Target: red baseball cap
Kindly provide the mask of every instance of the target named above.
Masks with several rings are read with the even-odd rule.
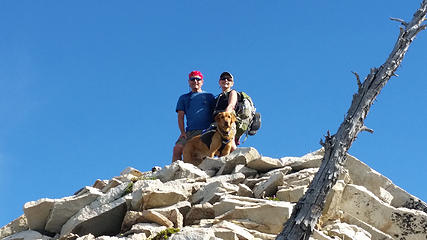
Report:
[[[203,78],[203,76],[201,72],[199,71],[192,71],[189,75],[189,79],[194,78],[192,77],[197,77],[197,76],[201,78],[202,80]]]

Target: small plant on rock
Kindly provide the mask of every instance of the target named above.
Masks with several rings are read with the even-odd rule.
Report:
[[[157,235],[152,238],[149,239],[151,240],[163,240],[168,239],[171,235],[180,231],[180,229],[178,228],[169,228],[167,229],[166,229],[158,233]]]

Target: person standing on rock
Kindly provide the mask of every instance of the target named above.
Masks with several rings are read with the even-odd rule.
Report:
[[[208,128],[213,121],[212,114],[215,102],[215,98],[213,94],[203,91],[202,88],[204,82],[202,73],[199,71],[192,71],[189,75],[188,83],[191,90],[190,92],[180,96],[177,103],[176,109],[178,120],[178,126],[180,131],[180,135],[174,146],[173,151],[172,162],[182,159],[183,148],[186,142],[193,137],[202,133],[203,130]],[[186,126],[184,129],[184,115],[186,120]]]

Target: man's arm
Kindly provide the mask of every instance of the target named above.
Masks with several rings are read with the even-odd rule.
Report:
[[[180,137],[178,138],[185,138],[187,137],[185,131],[184,122],[184,118],[185,112],[183,111],[177,111],[178,115],[178,125],[180,132]]]

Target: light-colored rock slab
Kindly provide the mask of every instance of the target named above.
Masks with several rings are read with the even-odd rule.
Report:
[[[155,223],[138,223],[134,225],[133,225],[131,229],[123,234],[125,236],[136,234],[144,233],[146,237],[153,237],[157,235],[160,232],[167,229],[166,227]]]
[[[221,175],[228,174],[232,173],[235,167],[240,164],[246,165],[247,163],[257,159],[261,158],[261,156],[255,148],[237,148],[237,149],[228,155],[220,158],[225,161],[225,163],[218,172],[217,175]]]
[[[243,173],[247,179],[247,177],[255,176],[259,173],[258,172],[257,170],[246,167],[244,164],[237,164],[232,172],[233,173]]]
[[[95,240],[96,238],[95,236],[91,234],[88,234],[77,238],[76,240]]]
[[[122,176],[124,176],[130,174],[136,177],[142,177],[143,175],[144,174],[140,171],[132,167],[128,167],[124,169],[120,174]]]
[[[280,172],[279,172],[268,178],[270,179],[267,180],[256,184],[253,190],[255,198],[260,198],[274,195],[277,191],[278,190],[278,186],[282,186],[284,184],[283,179],[284,179],[284,175]]]
[[[179,232],[172,235],[169,239],[172,240],[215,240],[220,239],[215,237],[214,231],[212,229],[187,227],[182,228]]]
[[[213,171],[216,173],[225,163],[226,162],[222,159],[218,158],[212,158],[206,157],[198,166],[199,168],[205,171]]]
[[[230,183],[233,184],[237,184],[242,183],[245,179],[246,178],[244,174],[242,173],[233,173],[235,174],[230,174],[217,176],[210,178],[209,178],[205,181],[208,183],[217,181]]]
[[[80,210],[64,224],[61,230],[61,236],[71,233],[75,233],[79,235],[85,235],[92,232],[95,236],[106,235],[114,235],[120,232],[121,225],[127,209],[126,198],[121,197],[128,184],[124,183],[119,186],[110,190],[105,194],[99,197],[94,201]]]
[[[132,196],[131,206],[131,210],[139,210],[169,206],[175,204],[188,198],[191,193],[192,189],[192,185],[186,183],[181,181],[171,181],[163,184],[160,180],[156,179],[157,180],[144,180],[138,181],[134,184]]]
[[[184,178],[193,178],[191,179],[200,178],[208,178],[209,176],[202,170],[192,164],[188,163],[184,163],[184,162],[179,160],[174,162],[170,165],[166,166],[162,169],[161,170],[154,173],[153,174],[154,177],[156,177],[163,182]]]
[[[40,232],[44,231],[44,229],[50,213],[54,205],[55,201],[54,199],[43,198],[43,199],[38,200],[25,203],[24,208],[24,213],[27,219],[28,225],[31,230],[42,231]]]
[[[264,204],[259,204],[255,206],[241,207],[236,207],[233,210],[229,211],[222,215],[215,218],[219,220],[240,219],[245,219],[260,224],[255,230],[271,234],[278,234],[281,230],[285,221],[289,218],[293,208],[293,204],[287,202],[277,201],[269,201]]]
[[[213,226],[217,227],[229,229],[234,233],[237,235],[238,239],[243,240],[253,240],[254,238],[254,236],[250,233],[246,229],[242,227],[227,221],[221,221],[221,222]]]
[[[29,228],[25,215],[21,215],[21,216],[17,218],[8,224],[0,228],[0,239],[2,239],[19,232],[22,232],[30,229]]]
[[[295,203],[303,196],[307,189],[307,187],[305,186],[300,186],[293,188],[281,189],[277,191],[276,196],[279,200],[284,201]]]
[[[215,215],[212,204],[205,202],[207,203],[194,205],[190,210],[185,217],[184,222],[185,225],[192,225],[198,222],[198,220],[205,219],[212,219],[216,216]]]
[[[269,177],[279,172],[280,172],[284,175],[285,175],[292,171],[292,168],[288,166],[286,166],[284,167],[278,168],[267,172],[261,175],[263,177]]]
[[[309,153],[301,157],[288,157],[280,158],[280,159],[283,163],[284,166],[290,166],[295,171],[299,171],[303,169],[314,168],[319,168],[324,154],[324,149],[322,148],[314,152],[310,153]]]
[[[225,182],[215,181],[217,182],[212,182],[204,186],[194,194],[191,197],[191,202],[194,204],[209,202],[212,204],[216,202],[221,194],[230,193],[234,193],[238,191],[239,187],[233,184],[230,184]]]
[[[304,169],[300,171],[293,173],[285,175],[283,179],[284,183],[283,188],[293,187],[304,186],[308,186],[314,177],[318,170],[317,168],[307,168],[309,169]]]
[[[31,230],[27,230],[22,232],[16,233],[10,236],[3,239],[1,240],[35,240],[33,239],[42,240],[50,240],[51,238],[47,236],[43,236],[43,235],[36,231]]]
[[[351,184],[348,184],[343,192],[340,207],[343,211],[357,218],[383,232],[398,239],[403,237],[407,240],[415,240],[422,239],[427,237],[427,229],[426,225],[427,221],[427,214],[421,211],[402,208],[395,208],[385,203],[364,187]]]
[[[252,190],[247,186],[243,184],[239,184],[238,186],[239,188],[237,194],[238,196],[249,197],[253,197],[254,195]]]
[[[371,240],[371,234],[359,227],[354,225],[350,225],[346,223],[335,223],[325,227],[325,230],[328,232],[328,236],[337,237],[347,239],[367,240]]]
[[[98,189],[89,187],[85,194],[77,196],[66,197],[55,201],[53,206],[49,217],[45,227],[46,231],[54,233],[59,233],[62,227],[66,222],[70,218],[75,214],[81,209],[92,202],[103,194]]]
[[[109,190],[118,186],[122,184],[124,182],[116,178],[114,178],[110,180],[107,185],[103,188],[102,189],[101,191],[104,193],[108,192]]]
[[[105,180],[97,179],[93,185],[91,186],[94,188],[101,190],[107,185],[109,181],[107,180]]]
[[[340,215],[342,221],[347,223],[351,225],[355,225],[360,227],[371,234],[371,239],[380,240],[392,240],[393,238],[389,235],[383,232],[360,220],[354,217],[349,214],[345,213],[343,213],[341,217]]]
[[[267,172],[271,170],[283,167],[283,162],[278,159],[262,156],[261,158],[255,159],[247,163],[247,167],[254,169],[261,172]]]

